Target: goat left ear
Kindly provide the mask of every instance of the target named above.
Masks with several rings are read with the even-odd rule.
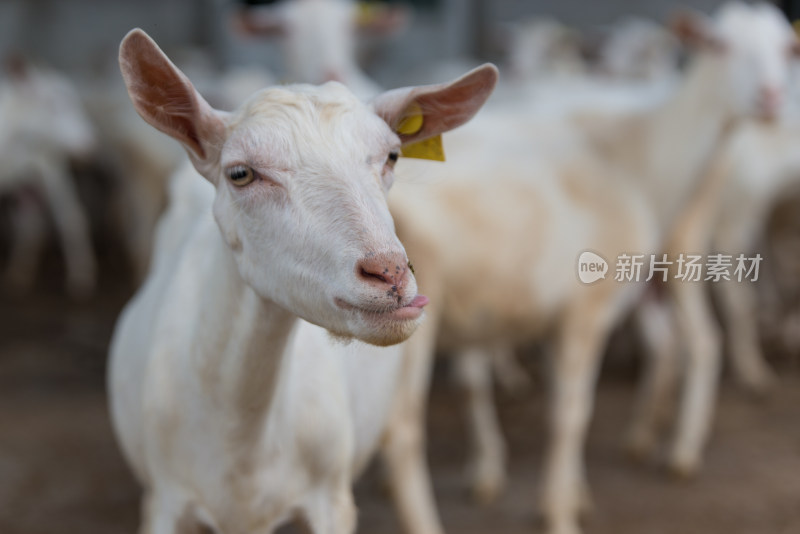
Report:
[[[418,142],[456,128],[469,121],[484,104],[494,89],[499,76],[497,68],[493,64],[487,63],[471,71],[455,81],[444,84],[404,88],[392,90],[375,97],[371,103],[372,109],[399,135],[403,145]]]

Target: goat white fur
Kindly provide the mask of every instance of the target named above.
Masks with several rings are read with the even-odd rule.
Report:
[[[800,131],[796,114],[776,123],[747,122],[740,125],[732,135],[704,181],[704,185],[682,215],[670,239],[668,249],[674,255],[679,253],[706,254],[716,252],[731,255],[734,259],[740,254],[751,254],[766,222],[769,209],[778,194],[800,174],[800,156],[796,149]],[[678,377],[681,345],[675,341],[667,342],[658,338],[674,336],[675,320],[687,315],[694,319],[684,326],[689,350],[701,352],[693,358],[703,361],[717,362],[722,348],[722,336],[709,302],[704,283],[679,283],[680,287],[670,287],[670,300],[649,299],[644,302],[637,318],[650,352],[629,437],[629,448],[638,456],[654,454],[657,443],[657,432],[668,412],[670,397]],[[745,386],[757,393],[767,392],[774,380],[774,374],[763,358],[759,339],[755,290],[750,281],[731,280],[712,283],[712,288],[719,298],[719,307],[727,341],[726,345],[735,376]],[[679,425],[696,412],[711,411],[701,403],[712,404],[716,396],[716,377],[709,373],[700,376],[704,379],[695,404],[680,414]],[[683,470],[690,475],[698,465],[693,462]],[[706,435],[710,429],[703,427],[700,435]]]
[[[599,66],[603,73],[615,77],[634,79],[654,79],[673,75],[677,67],[680,43],[668,30],[649,20],[630,16],[614,25],[606,43],[602,46],[599,62]]]
[[[498,72],[486,65],[449,84],[394,90],[379,96],[367,107],[340,84],[272,88],[257,93],[231,115],[212,109],[143,31],[133,30],[122,42],[119,61],[133,102],[145,121],[183,142],[197,173],[187,167],[171,183],[171,205],[159,225],[152,269],[143,287],[122,313],[113,338],[109,376],[112,420],[126,457],[145,488],[143,531],[152,534],[172,533],[202,526],[225,532],[270,532],[292,517],[304,519],[314,533],[351,533],[356,523],[350,482],[380,438],[401,361],[396,349],[336,344],[320,328],[300,322],[300,317],[340,336],[387,346],[405,340],[417,327],[427,298],[419,296],[385,201],[399,147],[456,127],[470,119],[492,91]],[[423,111],[423,126],[414,135],[394,133],[409,109]]]
[[[535,81],[547,76],[566,76],[583,74],[586,68],[580,51],[580,37],[576,30],[571,29],[556,20],[545,18],[535,18],[515,24],[510,28],[511,40],[508,55],[508,67],[513,77],[527,81]]]
[[[0,87],[0,158],[3,162],[0,178],[0,191],[15,193],[17,198],[11,212],[14,238],[5,280],[10,289],[17,291],[27,289],[33,282],[44,236],[45,220],[36,198],[31,198],[31,191],[42,196],[52,214],[66,263],[67,290],[75,297],[86,297],[94,290],[96,265],[87,217],[81,205],[70,171],[70,158],[87,158],[95,147],[95,135],[76,90],[69,80],[57,73],[21,64]]]
[[[351,0],[287,0],[276,5],[247,10],[240,18],[241,25],[250,32],[265,34],[278,33],[281,38],[288,78],[293,82],[320,83],[333,80],[343,83],[361,98],[371,97],[381,92],[380,86],[361,70],[356,60],[356,46],[357,30],[373,28],[383,32],[391,32],[404,25],[407,17],[405,9],[394,6],[364,10],[367,16],[360,16],[358,4]]]

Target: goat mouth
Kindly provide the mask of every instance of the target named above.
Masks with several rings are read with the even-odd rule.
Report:
[[[399,321],[414,320],[418,318],[422,315],[424,306],[428,304],[429,300],[426,296],[418,294],[411,301],[404,305],[392,307],[376,307],[372,308],[355,305],[340,298],[335,298],[335,304],[342,309],[354,311],[369,319],[375,319],[379,321],[386,320],[394,320]]]

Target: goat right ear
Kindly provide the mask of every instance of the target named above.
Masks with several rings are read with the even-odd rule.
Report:
[[[152,126],[181,142],[187,150],[194,165],[203,175],[210,179],[215,177],[208,172],[218,161],[226,127],[223,113],[215,110],[202,98],[185,75],[173,64],[150,37],[143,31],[137,28],[128,33],[120,45],[119,60],[122,75],[134,107],[142,118]]]
[[[450,83],[397,89],[379,95],[370,103],[373,109],[400,137],[402,144],[406,145],[427,139],[458,127],[470,120],[481,108],[493,91],[498,79],[498,69],[493,65],[488,63],[474,69],[460,78]],[[400,126],[409,122],[415,125],[409,129]]]

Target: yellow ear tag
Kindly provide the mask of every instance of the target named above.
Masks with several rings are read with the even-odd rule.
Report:
[[[404,117],[396,129],[397,133],[405,135],[411,135],[421,131],[423,124],[423,116],[419,107],[415,102],[406,111],[406,113],[411,114]]]
[[[359,2],[357,5],[357,10],[356,21],[357,25],[362,26],[368,26],[375,19],[378,8],[374,5],[367,2]]]
[[[445,156],[443,148],[441,135],[436,136],[401,147],[401,152],[404,157],[424,159],[445,162]]]
[[[427,139],[402,146],[401,150],[401,154],[405,157],[438,161],[446,161],[442,144],[441,134]],[[404,135],[413,135],[421,130],[424,122],[422,111],[416,103],[413,103],[406,111],[406,116],[396,128],[397,133]]]

